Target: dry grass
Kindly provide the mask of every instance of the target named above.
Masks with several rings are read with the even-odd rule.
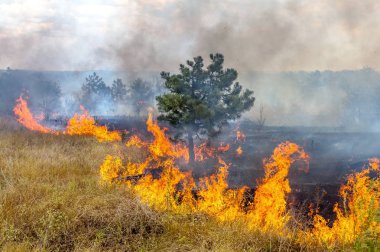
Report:
[[[157,213],[141,203],[125,188],[110,187],[99,184],[99,168],[106,154],[117,153],[119,148],[113,144],[101,144],[92,138],[45,135],[20,129],[14,123],[0,121],[0,250],[5,251],[130,251],[319,251],[325,249],[309,245],[301,246],[293,236],[287,238],[246,230],[244,223],[228,223],[222,224],[211,218],[203,215],[193,215],[183,216],[167,213]],[[130,156],[138,156],[138,153],[130,153]]]

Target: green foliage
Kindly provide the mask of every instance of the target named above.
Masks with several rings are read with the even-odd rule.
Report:
[[[222,126],[230,120],[235,120],[241,117],[242,113],[250,109],[254,104],[255,99],[251,90],[243,90],[242,86],[236,81],[238,74],[235,69],[223,69],[224,57],[222,54],[210,54],[211,63],[204,69],[203,57],[198,56],[192,61],[187,61],[186,65],[180,64],[180,74],[171,74],[168,72],[162,72],[161,76],[165,81],[165,86],[170,92],[157,97],[158,107],[161,114],[159,119],[168,121],[173,125],[183,128],[185,126],[190,130],[199,133],[207,133],[212,134],[220,131]]]

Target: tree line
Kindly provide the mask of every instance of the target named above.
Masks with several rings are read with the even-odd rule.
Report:
[[[159,87],[140,79],[135,80],[127,86],[121,79],[115,79],[111,85],[106,85],[105,81],[96,72],[86,77],[80,91],[71,103],[79,102],[93,114],[106,115],[110,112],[115,112],[119,104],[126,104],[133,109],[137,116],[148,107],[154,105],[154,98],[156,98],[159,115],[158,119],[169,123],[179,132],[178,136],[186,139],[189,149],[190,165],[195,161],[194,146],[194,135],[206,138],[214,136],[221,132],[223,126],[230,121],[240,118],[242,113],[250,109],[254,104],[253,90],[243,89],[242,85],[236,81],[239,73],[234,69],[230,68],[224,69],[224,55],[216,53],[210,55],[210,64],[205,67],[203,58],[199,56],[187,61],[179,66],[179,73],[162,72],[161,77],[164,82],[162,93]],[[57,83],[46,80],[40,75],[34,76],[34,80],[28,79],[28,86],[25,79],[19,79],[13,70],[9,69],[0,77],[0,90],[7,90],[8,95],[1,95],[0,100],[6,103],[13,104],[17,97],[22,92],[30,94],[31,105],[37,108],[48,117],[58,108],[62,92],[60,87]],[[12,107],[4,106],[4,113],[10,113]]]
[[[13,115],[12,110],[18,97],[22,95],[27,99],[32,110],[38,113],[43,113],[46,117],[50,117],[56,114],[60,114],[65,110],[71,113],[78,110],[81,104],[92,113],[100,115],[102,114],[117,113],[118,106],[124,106],[130,109],[134,115],[140,115],[150,106],[154,106],[154,100],[155,96],[159,91],[159,84],[146,81],[140,78],[131,81],[128,85],[124,83],[122,79],[118,78],[110,85],[107,85],[103,79],[95,72],[86,77],[81,86],[80,91],[70,95],[63,93],[61,85],[57,82],[50,79],[39,72],[15,70],[9,68],[0,73],[0,115]]]
[[[119,78],[113,81],[112,85],[108,86],[100,76],[95,72],[86,78],[81,88],[78,99],[80,102],[94,114],[103,113],[107,114],[110,113],[116,113],[118,105],[124,105],[132,109],[134,115],[140,116],[142,112],[147,110],[148,107],[154,107],[154,100],[156,93],[158,93],[160,88],[158,83],[154,83],[146,81],[140,78],[133,80],[128,86]],[[108,111],[104,111],[105,107]]]

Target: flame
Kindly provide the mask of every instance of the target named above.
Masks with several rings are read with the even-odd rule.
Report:
[[[72,135],[80,135],[95,136],[99,142],[110,141],[121,141],[121,134],[117,131],[109,131],[106,126],[100,126],[96,125],[94,118],[90,116],[89,112],[81,106],[82,114],[75,114],[72,118],[68,120],[68,124],[65,131],[65,134]]]
[[[154,136],[153,142],[145,142],[137,136],[132,136],[125,145],[128,147],[134,147],[148,151],[148,155],[143,163],[134,163],[128,162],[124,167],[120,158],[118,157],[107,156],[100,169],[100,173],[101,179],[105,182],[112,182],[116,181],[126,185],[132,189],[140,197],[142,201],[159,210],[163,210],[179,212],[190,212],[199,211],[211,214],[217,213],[219,220],[225,220],[236,218],[238,212],[242,212],[240,205],[243,201],[243,192],[246,188],[236,191],[227,189],[228,166],[223,160],[219,159],[220,168],[218,174],[201,179],[199,187],[198,188],[190,172],[181,172],[175,162],[184,157],[188,161],[188,149],[180,144],[172,144],[165,134],[165,129],[161,129],[150,113],[146,122],[148,131]],[[195,148],[197,160],[201,160],[215,156],[217,152],[224,152],[229,150],[230,145],[221,145],[217,149],[208,147],[205,143]],[[124,178],[135,175],[144,175],[135,182]],[[161,173],[157,179],[152,174],[152,169],[160,170]],[[194,199],[193,191],[198,191],[199,196],[199,200]]]
[[[197,202],[197,210],[204,212],[213,216],[216,216],[219,220],[224,221],[233,220],[242,216],[243,216],[244,191],[245,192],[247,187],[243,187],[237,190],[228,189],[227,177],[228,177],[228,166],[223,160],[219,159],[220,168],[218,174],[209,176],[211,177],[202,178],[200,181],[200,187],[199,194],[200,198]]]
[[[309,156],[300,146],[289,142],[282,143],[275,148],[271,157],[263,161],[265,176],[259,183],[254,196],[253,202],[246,206],[245,195],[247,188],[230,189],[228,183],[228,173],[229,165],[219,158],[219,169],[217,173],[200,179],[199,183],[196,183],[190,172],[185,173],[180,170],[176,163],[179,156],[174,145],[166,138],[164,130],[160,129],[150,116],[146,123],[156,138],[150,144],[133,135],[127,143],[127,146],[135,146],[146,150],[150,153],[143,163],[134,163],[128,162],[124,167],[120,158],[107,156],[100,170],[102,181],[117,182],[128,186],[138,195],[143,202],[158,210],[185,214],[197,212],[201,212],[214,217],[220,221],[241,221],[247,224],[247,228],[289,236],[295,234],[300,242],[315,241],[328,245],[329,249],[335,243],[352,243],[361,236],[368,235],[376,240],[380,235],[380,228],[378,218],[380,206],[379,183],[380,163],[378,159],[371,159],[369,167],[358,173],[349,176],[347,183],[341,187],[340,192],[344,202],[343,208],[336,204],[334,211],[337,217],[331,229],[327,224],[328,221],[317,213],[314,218],[314,226],[312,230],[300,230],[295,233],[288,226],[289,221],[292,217],[287,208],[286,196],[291,192],[288,176],[291,165],[297,160],[303,161],[307,172],[309,164]],[[137,181],[119,179],[129,174],[142,175]],[[198,152],[215,153],[206,145],[198,146]],[[158,176],[146,171],[160,168],[162,173]],[[371,178],[370,173],[377,173],[376,178]]]
[[[238,130],[236,132],[236,138],[235,143],[241,142],[245,142],[246,137],[244,133],[242,131]],[[237,157],[241,157],[243,154],[243,150],[241,145],[239,145],[236,150],[236,155]]]
[[[377,239],[380,237],[380,223],[379,219],[380,205],[380,180],[379,159],[371,159],[368,167],[357,173],[349,175],[347,182],[340,189],[340,195],[343,200],[343,206],[335,205],[334,210],[336,214],[336,219],[331,228],[326,224],[329,222],[317,213],[314,218],[314,226],[312,235],[318,238],[318,241],[323,244],[333,244],[336,242],[340,242],[344,244],[355,242],[359,237],[368,236]],[[375,177],[371,178],[370,173],[376,173]]]
[[[132,135],[134,136],[130,137],[126,144],[127,147],[135,146],[139,148],[146,147],[147,145],[147,143],[145,142],[140,138],[136,135]]]
[[[182,158],[189,162],[189,155],[188,148],[182,144],[172,144],[170,140],[167,137],[165,133],[167,129],[161,129],[157,122],[153,120],[153,116],[151,112],[149,112],[147,121],[146,122],[147,126],[147,130],[154,136],[154,140],[149,146],[150,151],[152,155],[155,159],[168,156],[172,158],[178,159]],[[195,160],[199,161],[203,161],[209,158],[214,158],[219,153],[227,152],[230,148],[230,144],[223,145],[222,143],[218,148],[214,148],[207,145],[207,143],[203,143],[194,147],[195,156]],[[137,145],[142,145],[142,141],[138,141]],[[130,143],[131,146],[136,143]],[[131,139],[135,142],[136,140]]]
[[[101,167],[100,172],[101,178],[105,181],[117,181],[128,186],[147,204],[161,211],[173,211],[178,213],[201,212],[214,216],[221,221],[244,220],[252,228],[284,230],[290,216],[286,210],[286,196],[291,190],[287,177],[290,166],[296,160],[294,155],[308,163],[308,156],[298,145],[288,142],[281,144],[275,149],[271,159],[265,162],[265,177],[257,189],[253,203],[248,209],[244,209],[246,187],[232,189],[228,187],[228,171],[229,165],[219,158],[219,170],[217,174],[202,178],[197,185],[190,173],[182,172],[177,165],[177,161],[187,150],[183,146],[172,144],[165,134],[165,130],[160,128],[152,118],[152,114],[148,114],[147,127],[154,137],[153,142],[145,142],[136,136],[131,137],[126,145],[144,149],[149,153],[144,162],[140,163],[127,163],[124,167],[121,163],[120,158],[108,156]],[[213,149],[203,144],[196,148],[199,160],[204,158],[203,154],[211,156],[219,149]],[[125,180],[126,175],[143,175],[137,181]],[[160,175],[153,176],[152,169],[160,169]],[[229,145],[221,146],[224,151],[229,150]],[[195,192],[198,197],[193,197]]]
[[[254,201],[249,214],[249,226],[252,228],[259,226],[263,230],[268,231],[270,230],[278,232],[282,232],[290,218],[289,214],[286,210],[286,195],[291,192],[289,181],[287,177],[292,163],[295,161],[294,155],[297,155],[299,159],[304,161],[308,167],[309,155],[303,151],[301,147],[293,143],[285,142],[276,147],[270,159],[264,161],[265,176],[259,185],[255,193]]]
[[[263,162],[266,176],[259,182],[255,192],[253,201],[246,206],[247,202],[245,197],[246,187],[234,189],[229,188],[228,181],[229,165],[219,158],[218,173],[202,178],[197,183],[190,172],[182,172],[177,164],[180,159],[189,160],[188,148],[181,144],[173,144],[165,134],[166,129],[161,129],[150,112],[147,121],[147,128],[154,138],[152,142],[144,141],[137,136],[132,136],[125,144],[127,148],[132,147],[148,153],[142,162],[133,162],[127,157],[107,155],[99,171],[102,183],[125,185],[135,192],[142,201],[158,210],[184,214],[200,212],[214,217],[220,221],[241,221],[247,224],[247,228],[285,235],[294,234],[287,228],[291,215],[287,209],[286,197],[291,191],[288,176],[291,165],[297,160],[303,161],[308,169],[309,156],[300,146],[289,142],[282,143],[275,148],[271,157]],[[343,204],[335,204],[334,211],[336,218],[331,227],[327,224],[331,221],[323,218],[316,209],[313,219],[313,228],[296,232],[297,238],[302,242],[310,241],[319,243],[331,250],[337,244],[353,244],[363,236],[377,241],[380,236],[380,224],[379,220],[380,208],[380,159],[371,159],[368,166],[364,167],[362,171],[349,175],[346,183],[342,185],[339,191]],[[38,123],[43,118],[34,116],[29,109],[26,101],[21,96],[17,101],[14,111],[17,121],[29,129],[49,134],[89,135],[94,136],[100,141],[121,141],[121,136],[119,132],[109,131],[107,127],[96,125],[94,118],[90,116],[88,112],[82,108],[82,115],[76,114],[69,120],[66,130],[59,132],[48,128]],[[230,149],[230,145],[221,145],[216,148],[211,147],[204,143],[195,147],[196,160],[200,161],[217,155]],[[245,140],[244,134],[237,130],[236,142]],[[241,155],[243,151],[240,144],[236,150],[236,154]]]
[[[241,157],[243,153],[243,150],[241,146],[240,146],[236,149],[236,153],[238,157]]]
[[[213,216],[220,221],[241,221],[247,224],[248,228],[285,235],[290,233],[287,225],[292,216],[287,209],[286,197],[291,191],[288,176],[291,165],[297,160],[303,160],[308,168],[309,156],[298,145],[288,142],[283,143],[276,147],[270,159],[264,160],[265,177],[260,181],[255,193],[253,202],[246,206],[245,195],[247,188],[230,189],[228,183],[228,172],[229,166],[220,158],[218,172],[208,177],[201,178],[197,184],[190,172],[182,172],[177,165],[177,161],[182,158],[188,161],[188,149],[181,144],[172,144],[165,134],[165,129],[161,129],[150,113],[146,122],[148,130],[155,137],[152,142],[144,141],[137,136],[132,136],[126,143],[126,147],[134,147],[148,152],[148,154],[143,162],[137,163],[114,156],[108,154],[100,168],[100,175],[102,183],[113,183],[125,185],[133,190],[143,202],[158,210],[185,214],[199,212]],[[369,237],[374,240],[380,238],[380,225],[378,219],[380,204],[380,161],[376,159],[371,159],[368,167],[359,172],[349,176],[346,184],[342,185],[340,189],[340,195],[343,201],[342,205],[336,204],[334,208],[336,218],[331,228],[328,224],[329,220],[324,219],[317,211],[313,219],[313,228],[309,231],[297,231],[297,237],[304,242],[310,239],[330,248],[337,244],[352,244],[361,237]],[[81,115],[76,114],[69,121],[64,134],[93,135],[100,141],[121,141],[120,132],[111,132],[104,126],[97,126],[94,120],[85,109]],[[41,125],[38,119],[30,111],[25,100],[20,96],[14,109],[17,120],[27,128],[46,133],[59,133]],[[204,143],[195,148],[196,160],[202,160],[230,150],[229,144],[213,148]],[[237,155],[241,155],[243,151],[240,144],[236,150]],[[239,141],[244,141],[240,134]],[[153,170],[160,171],[156,175]]]
[[[43,114],[39,116],[34,116],[31,112],[26,101],[20,96],[20,98],[16,100],[16,104],[13,110],[15,114],[17,121],[25,127],[31,130],[40,132],[44,133],[57,134],[82,135],[95,136],[99,142],[110,141],[121,141],[121,136],[120,132],[116,131],[109,131],[106,126],[100,126],[96,125],[94,118],[90,116],[88,112],[81,106],[82,113],[81,115],[75,114],[72,118],[68,120],[68,124],[65,130],[61,131],[56,131],[40,124],[39,121],[43,120],[44,118]]]
[[[177,191],[177,186],[185,179],[187,175],[179,170],[172,162],[172,160],[168,160],[163,163],[163,169],[161,174],[158,179],[154,179],[152,174],[148,174],[141,179],[132,187],[134,191],[138,194],[142,201],[148,204],[158,210],[168,210],[175,211],[181,208],[181,206],[178,201],[181,196],[181,191]]]
[[[17,121],[21,124],[28,129],[44,133],[50,133],[54,134],[56,132],[55,131],[44,126],[39,123],[39,121],[43,120],[44,116],[42,115],[38,117],[34,116],[29,109],[27,101],[23,99],[24,98],[20,96],[17,100],[15,106],[13,110],[15,114]]]
[[[226,152],[230,150],[230,145],[228,144],[225,145],[221,144],[218,148],[218,150],[217,148],[218,152],[222,153]]]
[[[148,117],[146,124],[147,124],[147,129],[154,137],[154,142],[148,146],[152,154],[156,157],[162,157],[169,156],[175,158],[185,157],[188,161],[188,151],[186,147],[180,144],[174,145],[170,142],[170,140],[166,137],[165,132],[168,129],[161,129],[157,122],[153,120],[152,112],[149,112]]]

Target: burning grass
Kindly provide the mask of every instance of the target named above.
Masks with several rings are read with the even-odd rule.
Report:
[[[230,190],[226,182],[229,166],[220,159],[217,174],[195,181],[190,173],[181,171],[174,162],[180,155],[175,152],[182,149],[166,141],[152,118],[147,123],[160,139],[147,142],[133,136],[126,145],[121,143],[100,143],[94,139],[77,136],[43,134],[15,128],[13,123],[1,121],[0,136],[0,248],[5,251],[56,250],[113,250],[182,251],[186,250],[205,251],[289,251],[310,250],[314,251],[352,249],[376,251],[379,245],[376,235],[379,213],[374,211],[368,220],[366,208],[361,212],[360,204],[371,203],[371,210],[378,209],[378,182],[372,183],[367,174],[378,171],[377,160],[372,160],[369,170],[352,176],[341,191],[347,200],[346,208],[336,207],[336,211],[342,215],[341,220],[342,226],[348,219],[361,220],[366,217],[366,222],[354,222],[355,241],[346,241],[334,236],[335,242],[324,239],[322,235],[316,235],[319,229],[308,229],[306,223],[299,224],[286,206],[286,196],[290,189],[287,177],[290,165],[297,160],[307,161],[307,154],[296,145],[287,142],[279,146],[265,163],[265,176],[259,185],[251,205],[241,205],[245,188]],[[321,233],[335,235],[337,231],[329,226],[321,226]],[[146,172],[148,168],[162,170],[159,177]],[[362,197],[361,190],[369,197]],[[323,217],[316,217],[323,223]],[[374,233],[368,234],[369,227]],[[98,168],[102,167],[100,177]]]
[[[134,250],[142,246],[149,240],[162,233],[163,227],[159,215],[140,203],[133,194],[121,188],[99,186],[97,168],[100,164],[105,154],[113,150],[113,145],[100,144],[95,140],[88,138],[49,135],[21,130],[6,130],[2,127],[0,135],[0,248],[5,251],[53,250],[80,250],[88,248],[95,250],[111,249]]]
[[[97,125],[94,118],[90,115],[88,111],[81,106],[80,108],[82,112],[81,114],[74,114],[74,116],[68,120],[66,129],[61,131],[54,130],[42,125],[40,122],[43,119],[44,115],[38,117],[33,115],[29,108],[26,99],[25,101],[21,95],[18,100],[17,98],[16,104],[13,110],[15,115],[18,122],[26,128],[38,132],[58,135],[60,134],[75,135],[94,136],[99,142],[116,141],[121,141],[121,133],[117,131],[109,131],[106,126],[101,126]]]
[[[147,121],[148,130],[155,136],[153,142],[144,142],[134,137],[126,144],[149,152],[144,162],[123,164],[123,160],[117,156],[108,155],[100,168],[100,174],[103,182],[122,185],[134,191],[142,201],[157,210],[178,214],[207,214],[222,223],[240,222],[245,223],[247,229],[287,238],[292,237],[302,244],[316,244],[327,249],[334,249],[341,246],[352,246],[362,239],[368,241],[371,246],[375,246],[380,236],[380,224],[379,220],[380,198],[379,186],[380,177],[378,159],[372,159],[368,168],[349,177],[347,184],[342,185],[340,192],[343,202],[343,207],[339,207],[337,202],[334,211],[336,217],[331,228],[327,225],[328,221],[318,214],[314,215],[314,220],[311,224],[314,228],[308,228],[302,224],[295,228],[290,225],[292,219],[292,223],[300,223],[290,212],[287,205],[287,197],[291,190],[288,178],[289,170],[294,162],[304,161],[304,166],[301,170],[308,170],[309,155],[299,146],[293,143],[287,142],[280,144],[275,148],[271,157],[264,161],[265,176],[258,184],[252,202],[246,200],[245,194],[248,188],[244,187],[236,189],[229,188],[227,180],[229,166],[219,157],[219,171],[211,176],[202,178],[197,183],[190,172],[182,172],[178,165],[178,157],[182,156],[182,149],[178,150],[177,145],[172,145],[150,114]],[[151,170],[158,169],[162,171],[158,177],[154,177],[152,172],[147,171],[147,167]],[[122,179],[131,176],[137,179]],[[370,172],[374,173],[372,178]]]

